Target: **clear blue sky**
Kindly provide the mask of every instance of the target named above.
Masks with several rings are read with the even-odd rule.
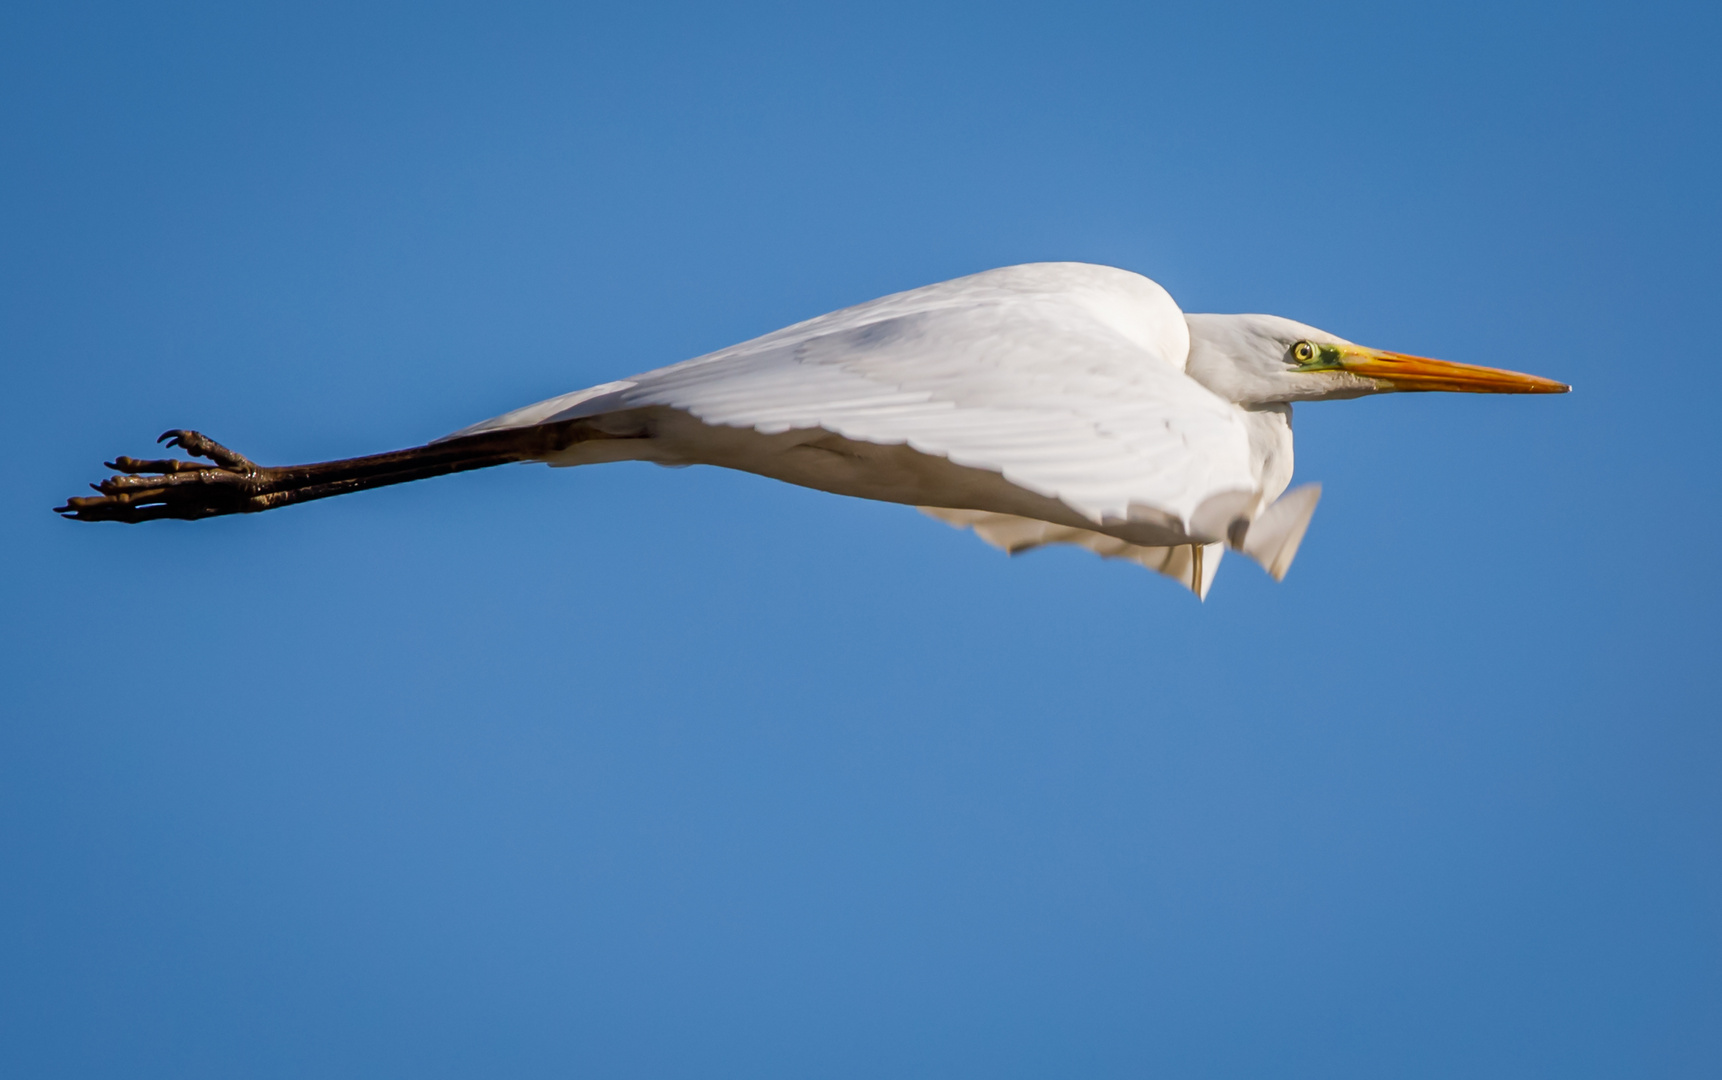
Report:
[[[1114,5],[439,6],[12,3],[0,17],[0,552],[0,1072],[19,1077],[1696,1077],[1722,1074],[1722,725],[1717,704],[1717,336],[1722,28],[1710,4]],[[1191,310],[1272,311],[1376,346],[1557,376],[1577,387],[1564,399],[1415,395],[1298,408],[1298,477],[1327,487],[1298,564],[1283,586],[1229,559],[1206,605],[1150,573],[1071,550],[1008,558],[907,508],[861,503],[706,469],[509,467],[246,518],[125,528],[60,522],[48,508],[168,426],[194,426],[268,463],[407,446],[526,402],[691,356],[845,304],[1001,264],[1046,259],[1097,260],[1150,274]]]

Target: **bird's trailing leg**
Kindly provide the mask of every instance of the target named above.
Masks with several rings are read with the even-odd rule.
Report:
[[[75,520],[137,522],[167,518],[192,519],[236,513],[251,513],[366,489],[535,458],[600,435],[579,421],[494,431],[377,455],[282,467],[261,466],[199,433],[186,430],[167,431],[157,440],[214,464],[174,459],[137,459],[123,456],[105,464],[118,474],[92,486],[99,495],[70,498],[55,511]]]

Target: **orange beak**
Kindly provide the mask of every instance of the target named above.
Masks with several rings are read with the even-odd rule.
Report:
[[[1572,389],[1569,385],[1541,377],[1500,369],[1437,360],[1352,346],[1343,348],[1338,363],[1343,370],[1388,384],[1386,388],[1397,391],[1440,391],[1482,393],[1565,393]]]

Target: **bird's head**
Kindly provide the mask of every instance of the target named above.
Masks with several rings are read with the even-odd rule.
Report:
[[[1190,376],[1227,400],[1244,405],[1347,398],[1384,392],[1441,391],[1481,393],[1565,393],[1570,386],[1544,378],[1500,369],[1442,361],[1362,347],[1310,326],[1272,315],[1187,315],[1191,338],[1187,370]]]

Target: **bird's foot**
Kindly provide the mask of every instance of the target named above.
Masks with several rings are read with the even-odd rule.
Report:
[[[192,430],[171,430],[157,440],[214,464],[174,459],[138,459],[122,456],[106,464],[117,474],[93,486],[99,495],[70,498],[55,511],[74,520],[138,522],[168,518],[193,519],[236,513],[252,513],[372,488],[526,460],[540,459],[585,439],[599,437],[587,429],[585,420],[448,439],[376,455],[266,468]]]
[[[170,448],[179,447],[192,456],[214,461],[217,465],[230,470],[261,471],[259,467],[248,459],[198,432],[182,429],[173,429],[162,434],[156,441]]]
[[[197,432],[177,429],[166,432],[156,441],[185,450],[189,455],[214,462],[214,466],[174,459],[139,459],[123,456],[105,464],[118,474],[91,486],[99,495],[70,498],[55,511],[73,520],[138,522],[166,518],[190,519],[267,509],[270,505],[264,497],[274,489],[275,471],[261,466]]]

